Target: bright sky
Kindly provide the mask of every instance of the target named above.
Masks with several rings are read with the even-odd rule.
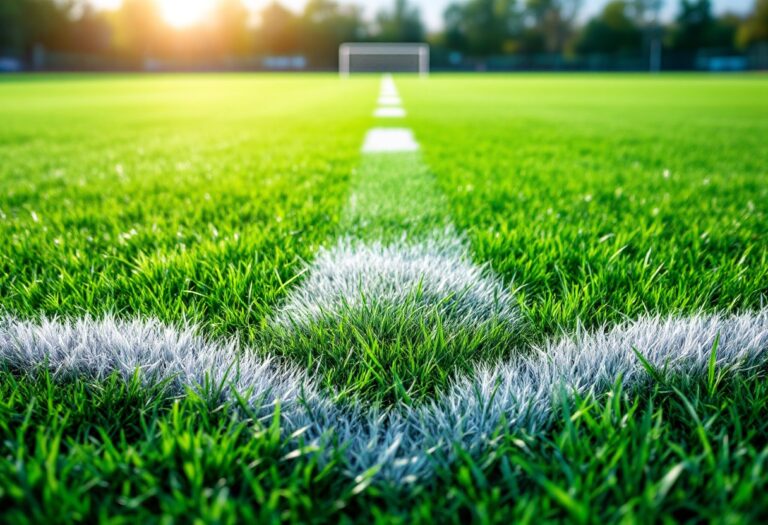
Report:
[[[181,26],[196,22],[201,18],[214,0],[159,0],[165,17],[172,25]],[[422,12],[422,16],[427,26],[431,30],[439,29],[442,24],[442,14],[446,6],[456,0],[411,0],[412,3],[418,5]],[[738,13],[747,12],[754,3],[754,0],[713,0],[714,12],[734,11]],[[367,16],[372,17],[380,10],[392,5],[392,0],[343,0],[344,2],[355,3],[364,7]],[[582,10],[582,18],[587,18],[600,11],[609,0],[584,0],[584,6]],[[679,0],[663,0],[665,5],[664,12],[664,18],[669,19],[673,17],[678,10]],[[307,0],[281,0],[283,5],[295,11],[301,10]],[[122,0],[89,0],[95,5],[105,7],[114,7],[120,4]],[[270,0],[243,0],[247,6],[257,9],[268,4]]]

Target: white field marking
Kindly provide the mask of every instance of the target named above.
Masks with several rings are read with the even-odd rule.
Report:
[[[401,106],[402,102],[399,96],[381,96],[378,100],[378,106]]]
[[[387,73],[382,75],[381,83],[382,87],[392,88],[396,87],[393,76],[391,74]]]
[[[418,152],[363,154],[361,163],[350,181],[350,197],[340,219],[341,231],[346,232],[350,238],[376,239],[391,242],[402,238],[406,231],[412,245],[424,238],[434,237],[434,231],[441,232],[441,238],[456,238],[456,232],[446,233],[451,223],[448,213],[448,202],[443,193],[438,189],[435,177],[424,164]]]
[[[399,95],[395,84],[393,79],[391,75],[387,74],[382,77],[381,86],[381,96],[391,96],[395,97]]]
[[[379,242],[367,243],[344,239],[331,249],[321,249],[308,270],[308,276],[298,288],[292,291],[286,303],[278,309],[270,324],[290,329],[310,329],[322,319],[343,319],[346,314],[374,309],[383,312],[394,312],[406,318],[415,320],[440,318],[447,337],[460,330],[478,331],[492,323],[501,323],[512,331],[517,331],[522,322],[515,300],[502,281],[482,267],[472,262],[465,244],[450,230],[417,243],[409,243],[406,239],[386,245]]]
[[[137,370],[144,385],[164,384],[168,396],[184,395],[187,388],[209,396],[205,382],[221,385],[221,401],[236,401],[235,391],[251,406],[247,415],[269,423],[279,402],[282,430],[287,446],[296,445],[299,435],[305,445],[318,444],[322,459],[333,450],[334,444],[342,444],[347,475],[354,476],[373,471],[377,480],[396,483],[412,482],[431,474],[438,465],[448,465],[455,459],[454,444],[475,458],[493,449],[496,432],[537,432],[551,423],[563,392],[570,395],[607,392],[619,377],[625,389],[639,389],[650,379],[645,367],[632,350],[636,348],[652,366],[670,375],[705,376],[714,343],[719,335],[716,358],[717,368],[745,369],[764,364],[768,356],[768,309],[727,317],[698,315],[687,318],[647,318],[590,334],[584,331],[540,346],[495,365],[479,367],[474,373],[460,378],[430,403],[383,412],[354,403],[342,406],[332,403],[333,396],[323,394],[309,373],[257,354],[251,349],[239,348],[235,341],[213,342],[198,336],[195,327],[172,328],[155,321],[121,321],[110,318],[99,319],[23,321],[0,316],[0,362],[11,369],[29,372],[46,369],[57,379],[104,380],[115,372],[128,381]]]
[[[397,107],[380,107],[375,110],[374,116],[378,118],[403,118],[406,116],[406,112],[403,108]]]
[[[402,128],[372,128],[366,135],[362,150],[363,153],[382,153],[405,152],[419,151],[419,145],[416,141],[411,130]]]

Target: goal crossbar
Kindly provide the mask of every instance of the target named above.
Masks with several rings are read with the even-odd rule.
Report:
[[[375,56],[379,57],[394,56],[409,56],[416,57],[418,61],[418,73],[422,76],[426,76],[429,72],[429,45],[421,43],[343,43],[339,49],[339,71],[342,76],[348,76],[352,71],[352,56]]]

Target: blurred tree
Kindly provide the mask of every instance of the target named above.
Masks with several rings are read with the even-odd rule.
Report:
[[[336,65],[338,47],[341,42],[369,39],[392,41],[424,41],[425,33],[418,9],[409,0],[397,0],[370,25],[364,21],[361,8],[351,6],[344,0],[309,0],[302,14],[295,14],[274,0],[260,12],[260,23],[255,27],[249,23],[249,13],[240,0],[218,0],[214,11],[206,21],[187,29],[171,28],[160,16],[156,0],[125,0],[120,8],[108,13],[93,9],[88,0],[0,0],[0,55],[16,56],[34,63],[41,49],[103,55],[116,54],[132,60],[136,67],[142,66],[147,58],[179,58],[193,65],[195,60],[210,63],[223,57],[247,55],[256,51],[273,55],[304,54],[314,67],[332,67]],[[659,68],[662,31],[668,35],[669,56],[676,67],[691,67],[703,48],[710,53],[732,52],[735,40],[742,49],[748,49],[753,64],[768,64],[768,0],[756,0],[753,13],[744,19],[731,15],[713,16],[711,0],[682,0],[679,14],[673,27],[663,28],[659,20],[663,0],[613,0],[577,34],[575,22],[582,0],[457,0],[444,11],[445,31],[431,42],[435,45],[479,57],[511,53],[535,54],[546,52],[558,57],[574,48],[580,53],[625,54],[640,52],[649,58],[650,69]]]
[[[527,16],[532,20],[534,29],[541,34],[544,45],[544,50],[550,53],[563,54],[569,41],[575,33],[575,22],[582,5],[582,0],[528,0],[526,7]]]
[[[641,31],[632,15],[632,7],[626,0],[614,0],[606,4],[601,14],[588,22],[579,36],[576,46],[577,51],[581,53],[624,54],[638,54],[642,51],[643,37]]]
[[[300,48],[300,29],[299,18],[292,12],[274,0],[261,11],[260,22],[256,36],[257,48],[260,52],[272,55],[287,55],[299,52]]]
[[[768,46],[768,0],[756,0],[752,13],[745,19],[738,29],[737,40],[739,47],[744,48],[761,44]]]
[[[724,13],[716,18],[713,26],[710,31],[709,38],[709,44],[713,47],[724,50],[737,50],[737,38],[739,27],[742,22],[742,18],[735,14],[731,13]]]
[[[739,20],[735,15],[727,14],[717,18],[713,14],[710,0],[682,0],[679,13],[671,35],[670,46],[673,50],[687,52],[692,54],[705,49],[716,50],[727,52],[735,49],[736,35],[738,30]]]
[[[379,12],[376,18],[376,29],[375,38],[380,41],[393,42],[420,42],[424,40],[424,30],[419,9],[409,4],[408,0],[394,0],[393,8],[389,11],[383,11]]]
[[[0,3],[0,56],[5,55],[21,55],[24,50],[26,40],[22,25],[22,2],[4,1]]]
[[[351,5],[341,6],[338,2],[330,0],[310,0],[306,6],[301,19],[301,26],[302,46],[311,64],[315,67],[328,67],[337,65],[337,51],[340,44],[346,41],[354,41],[359,40],[365,36],[365,26],[360,8]]]
[[[445,31],[445,43],[451,49],[469,53],[473,55],[483,55],[496,54],[511,50],[514,45],[513,39],[520,30],[522,19],[515,0],[471,0],[463,4],[451,4],[444,13]]]
[[[676,26],[672,34],[671,43],[671,47],[676,50],[693,51],[708,45],[710,33],[714,24],[714,20],[711,10],[711,4],[710,0],[681,0],[680,11],[676,19]]]
[[[78,16],[72,18],[67,26],[68,38],[61,48],[70,51],[93,54],[110,52],[112,44],[112,29],[106,15],[102,12],[97,11],[88,3],[80,7]]]
[[[162,53],[166,50],[168,42],[163,39],[164,29],[156,3],[152,0],[123,0],[122,6],[113,17],[114,45],[116,50],[122,55],[134,61],[135,64],[140,65],[147,59]]]
[[[66,44],[69,18],[73,5],[71,1],[41,0],[1,0],[0,5],[0,50],[5,53],[28,58],[35,48],[55,49]]]
[[[241,0],[219,0],[212,15],[212,30],[215,43],[215,52],[229,56],[240,56],[245,55],[251,50],[252,44],[251,32],[248,26],[248,12]]]
[[[663,0],[627,0],[628,13],[635,21],[636,25],[641,26],[646,24],[650,21],[656,20],[664,4]]]
[[[444,29],[442,41],[448,49],[456,51],[466,52],[469,46],[464,19],[464,7],[459,4],[450,4],[443,13]]]

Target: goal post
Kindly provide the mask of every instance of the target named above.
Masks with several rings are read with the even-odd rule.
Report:
[[[381,72],[385,73],[408,72],[417,73],[422,76],[428,75],[430,67],[430,49],[428,44],[418,43],[343,43],[339,49],[339,71],[342,76],[348,76],[352,73],[359,72]]]

